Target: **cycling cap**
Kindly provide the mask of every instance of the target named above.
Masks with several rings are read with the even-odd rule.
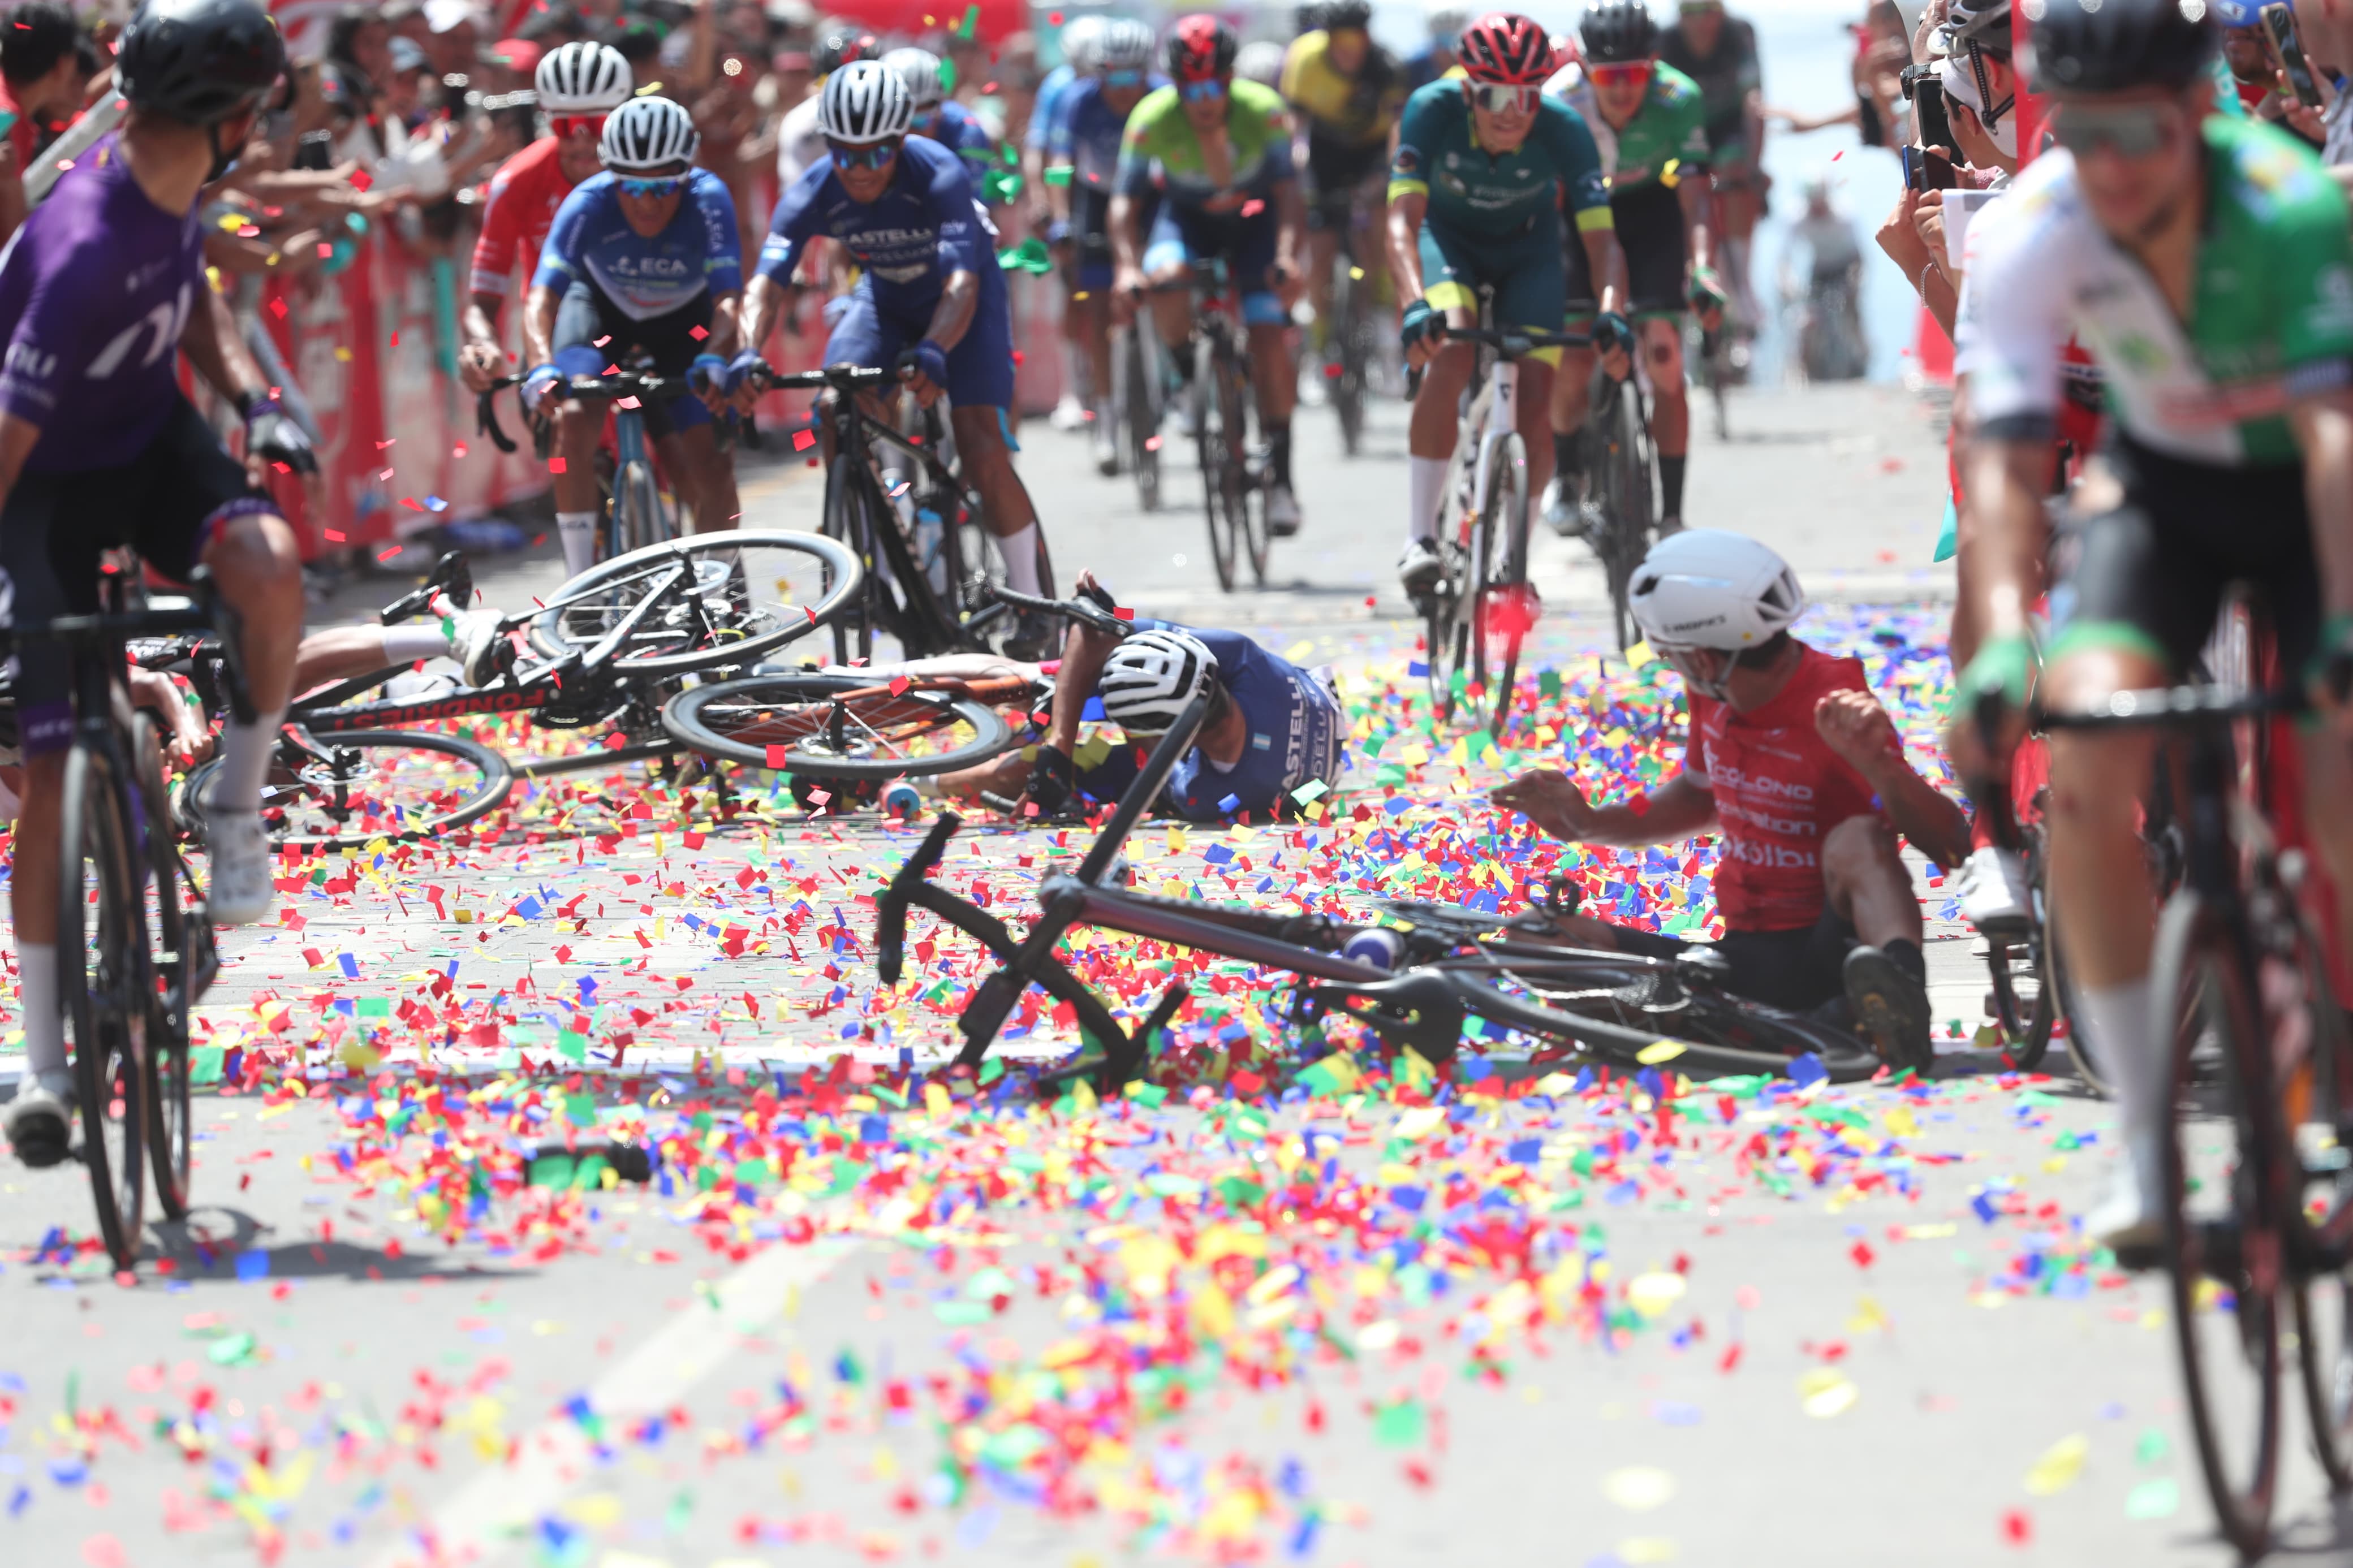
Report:
[[[1757,646],[1788,626],[1805,607],[1805,595],[1792,570],[1773,549],[1747,536],[1720,530],[1683,530],[1659,542],[1635,570],[1630,587],[1630,605],[1647,639],[1661,648],[1703,648],[1737,651]]]
[[[1098,16],[1091,15],[1075,18],[1062,31],[1060,39],[1065,60],[1075,73],[1084,73],[1098,68],[1101,62],[1100,47],[1107,19]]]
[[[692,159],[699,148],[699,137],[688,110],[674,100],[656,96],[633,98],[607,117],[598,147],[599,160],[608,169],[627,171],[655,170]]]
[[[1234,70],[1238,77],[1271,87],[1278,86],[1285,62],[1286,49],[1282,44],[1269,40],[1258,40],[1241,47],[1236,57]]]
[[[1322,7],[1320,25],[1328,31],[1345,30],[1369,31],[1373,10],[1367,0],[1331,0]]]
[[[828,140],[853,144],[871,143],[901,136],[908,131],[913,118],[913,101],[902,76],[877,60],[858,60],[828,77],[822,90],[818,118],[820,132]]]
[[[2215,0],[2212,9],[2218,25],[2225,29],[2254,27],[2261,25],[2260,0]]]
[[[608,112],[630,99],[634,88],[633,74],[626,58],[609,46],[583,40],[566,44],[543,58],[533,74],[539,105],[553,115]]]
[[[1216,658],[1201,641],[1180,630],[1155,629],[1131,635],[1110,654],[1098,680],[1097,690],[1105,718],[1131,732],[1159,733],[1169,730],[1195,698],[1208,688],[1219,671]]]
[[[2048,93],[2115,92],[2147,87],[2184,88],[2201,78],[2219,46],[2217,30],[2205,0],[2027,0],[2031,56],[2022,64],[2036,90]]]
[[[268,10],[252,0],[151,0],[133,16],[121,41],[116,61],[122,94],[132,105],[192,125],[210,127],[255,104],[273,89],[286,67],[285,45]]]
[[[1452,49],[1472,16],[1467,5],[1449,3],[1442,3],[1430,6],[1427,14],[1427,25],[1432,43],[1437,47]]]
[[[894,49],[882,56],[880,64],[899,74],[905,82],[915,110],[920,113],[936,107],[944,97],[940,58],[928,50],[910,47]]]
[[[828,35],[820,41],[812,55],[812,66],[818,75],[829,75],[845,65],[858,59],[873,58],[880,48],[879,39],[871,33],[836,32]]]
[[[1103,69],[1145,69],[1151,64],[1156,40],[1151,28],[1140,21],[1122,18],[1111,20],[1104,25],[1092,49],[1092,67]]]
[[[1557,68],[1548,37],[1537,24],[1525,16],[1495,11],[1482,16],[1462,32],[1458,47],[1459,58],[1467,75],[1475,81],[1511,86],[1540,87]]]
[[[1230,71],[1239,47],[1234,31],[1217,16],[1206,14],[1196,14],[1180,18],[1166,38],[1166,52],[1169,72],[1179,83],[1200,81],[1222,77]]]
[[[1586,10],[1579,27],[1587,59],[1594,64],[1631,63],[1649,60],[1656,54],[1659,36],[1656,23],[1642,0],[1607,0]]]

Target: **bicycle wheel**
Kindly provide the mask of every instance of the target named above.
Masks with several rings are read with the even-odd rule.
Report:
[[[1195,342],[1195,373],[1186,390],[1196,436],[1197,456],[1203,486],[1203,500],[1214,564],[1221,589],[1230,594],[1236,586],[1238,560],[1241,551],[1236,516],[1226,501],[1240,477],[1228,474],[1235,460],[1232,441],[1225,426],[1225,409],[1213,347],[1205,335]]]
[[[2265,1551],[2279,1457],[2281,1341],[2286,1287],[2280,1167],[2284,1154],[2267,1087],[2247,1071],[2263,1052],[2259,996],[2234,923],[2187,888],[2167,902],[2157,934],[2152,992],[2167,1027],[2173,1114],[2164,1146],[2166,1255],[2186,1395],[2204,1478],[2222,1534],[2250,1560]]]
[[[1461,689],[1458,679],[1467,647],[1467,606],[1475,603],[1472,558],[1464,540],[1473,526],[1468,522],[1468,456],[1458,449],[1450,464],[1441,496],[1436,546],[1442,568],[1431,593],[1425,618],[1425,677],[1429,685],[1433,720],[1441,725],[1452,721]]]
[[[105,1246],[118,1270],[135,1267],[142,1238],[146,1127],[144,1039],[149,994],[140,869],[134,860],[115,761],[85,742],[75,744],[67,762],[60,839],[62,857],[58,936],[60,991],[71,1033],[70,1045],[84,1130],[82,1150]]]
[[[662,677],[730,665],[747,664],[849,614],[868,576],[856,552],[837,539],[807,531],[744,532],[723,531],[658,544],[600,563],[566,583],[554,602],[533,616],[530,629],[533,644],[549,658],[594,649],[644,606],[613,658],[613,668],[630,676]]]
[[[1140,509],[1147,513],[1158,510],[1160,500],[1160,419],[1153,363],[1142,335],[1148,326],[1141,320],[1126,330],[1113,367],[1119,383],[1121,433],[1124,458],[1135,479]]]
[[[1246,360],[1230,345],[1221,356],[1222,369],[1219,383],[1221,423],[1227,436],[1229,460],[1224,474],[1227,488],[1223,499],[1234,532],[1250,566],[1253,586],[1264,588],[1271,540],[1262,489],[1252,475],[1249,449],[1250,395]]]
[[[2013,937],[1989,934],[1987,962],[1995,1016],[2005,1039],[2005,1052],[2013,1067],[2021,1071],[2034,1070],[2045,1058],[2054,1022],[2055,1004],[2043,966],[2044,933],[2039,931]]]
[[[620,468],[614,481],[612,533],[620,553],[631,552],[668,540],[671,534],[666,523],[657,482],[649,464],[630,461]]]
[[[164,783],[160,738],[153,717],[143,710],[134,712],[130,732],[132,763],[132,834],[143,853],[152,956],[149,971],[162,981],[148,1016],[143,1096],[148,1115],[145,1134],[158,1203],[166,1219],[182,1220],[188,1213],[193,1146],[190,1047],[187,1031],[197,971],[193,927],[203,916],[191,916],[179,900],[183,869]]]
[[[1499,739],[1504,732],[1523,646],[1535,619],[1533,594],[1526,578],[1527,522],[1526,461],[1521,437],[1514,431],[1496,443],[1489,458],[1486,504],[1478,532],[1488,562],[1474,619],[1472,684],[1480,694],[1477,706],[1484,720],[1475,720]]]
[[[512,788],[512,772],[501,754],[464,737],[424,731],[354,731],[311,733],[280,742],[263,786],[261,811],[265,828],[274,844],[307,848],[353,848],[381,838],[397,842],[430,838],[474,821],[501,805]],[[219,764],[215,759],[191,773],[183,788],[183,813],[200,827],[206,818]]]
[[[896,695],[854,675],[806,677],[754,677],[690,689],[671,698],[661,710],[662,725],[674,739],[705,755],[807,775],[874,779],[935,774],[973,766],[1001,754],[1016,739],[1000,716],[984,704],[940,691],[912,689]]]
[[[1630,384],[1618,384],[1598,372],[1609,385],[1600,438],[1594,447],[1599,453],[1607,523],[1597,544],[1610,597],[1615,635],[1621,649],[1630,647],[1638,633],[1630,605],[1630,579],[1647,552],[1654,521],[1648,443],[1642,426],[1639,392]]]
[[[1337,255],[1331,295],[1333,319],[1337,327],[1337,374],[1333,385],[1333,404],[1340,424],[1344,454],[1351,458],[1359,455],[1364,429],[1369,364],[1369,279],[1360,276],[1345,246]]]

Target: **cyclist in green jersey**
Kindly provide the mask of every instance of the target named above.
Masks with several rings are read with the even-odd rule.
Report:
[[[1290,129],[1281,97],[1269,87],[1234,78],[1235,34],[1214,16],[1199,15],[1180,18],[1166,40],[1172,85],[1147,93],[1127,119],[1109,221],[1114,254],[1114,314],[1124,325],[1150,284],[1181,283],[1197,259],[1223,256],[1249,331],[1253,391],[1270,456],[1266,513],[1271,534],[1296,533],[1302,520],[1292,480],[1290,424],[1297,389],[1283,336],[1303,282],[1303,206],[1293,166]],[[1183,290],[1165,290],[1153,297],[1152,316],[1180,374],[1189,374],[1190,299]],[[1147,246],[1138,233],[1137,212],[1157,184],[1162,204]]]
[[[1711,176],[1723,229],[1720,243],[1728,258],[1746,255],[1762,209],[1767,183],[1761,167],[1764,130],[1761,68],[1753,26],[1746,21],[1728,16],[1722,0],[1680,0],[1678,22],[1664,31],[1659,58],[1697,83],[1704,98],[1711,153]],[[1758,318],[1742,268],[1727,258],[1727,278],[1744,320],[1752,323]]]
[[[1704,99],[1691,79],[1658,60],[1659,29],[1641,0],[1604,0],[1587,11],[1579,27],[1586,58],[1583,85],[1568,94],[1570,103],[1590,108],[1586,116],[1602,150],[1618,237],[1629,275],[1629,298],[1654,396],[1652,431],[1659,457],[1662,533],[1680,529],[1690,420],[1683,374],[1681,318],[1688,301],[1698,305],[1707,331],[1721,328],[1724,294],[1712,271],[1715,225]],[[1589,383],[1563,375],[1554,384],[1550,419],[1560,478],[1545,508],[1547,521],[1564,533],[1582,531],[1579,503],[1587,458],[1579,437],[1588,413]],[[1579,327],[1591,316],[1599,292],[1577,247],[1567,250],[1569,324]]]
[[[2315,156],[2278,130],[2215,115],[2213,16],[2171,0],[2045,0],[2032,25],[2040,90],[2054,96],[2057,149],[2043,154],[1971,226],[1958,323],[1958,366],[1974,424],[1962,489],[1980,543],[1968,584],[1984,641],[1958,681],[1949,742],[1957,763],[1978,778],[2008,776],[1980,745],[1987,711],[2019,713],[2039,664],[2027,612],[2037,596],[2063,342],[2073,332],[2105,373],[2120,505],[2081,524],[2079,560],[2052,595],[2055,637],[2040,653],[2040,702],[2055,710],[2098,710],[2115,691],[2163,686],[2183,675],[2209,636],[2224,586],[2252,581],[2266,604],[2283,671],[2304,673],[2323,719],[2299,734],[2308,826],[2340,900],[2353,888],[2353,721],[2316,678],[2331,659],[2353,654],[2353,252],[2345,199]],[[2148,734],[2053,732],[2048,863],[2052,905],[2073,981],[2070,1022],[2115,1076],[2126,1152],[2110,1199],[2084,1221],[2086,1233],[2126,1254],[2153,1247],[2162,1232],[2170,1026],[2150,988],[2152,888],[2137,816],[2155,743]],[[2013,738],[1995,724],[1997,752]]]
[[[1409,536],[1398,571],[1408,592],[1418,598],[1433,587],[1442,566],[1434,546],[1440,491],[1457,433],[1456,405],[1475,364],[1472,344],[1440,344],[1437,325],[1475,326],[1479,286],[1493,285],[1495,324],[1556,331],[1564,297],[1563,191],[1577,238],[1568,247],[1599,276],[1614,279],[1620,266],[1594,138],[1573,110],[1540,91],[1556,61],[1542,28],[1525,16],[1494,12],[1464,29],[1458,50],[1468,79],[1435,81],[1419,89],[1407,103],[1392,163],[1388,226],[1389,264],[1405,306],[1401,337],[1409,363],[1426,367],[1409,422]],[[1546,411],[1560,350],[1543,349],[1521,362],[1516,414],[1535,486],[1546,479]]]

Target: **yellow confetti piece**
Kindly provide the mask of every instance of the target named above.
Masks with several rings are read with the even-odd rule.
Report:
[[[1646,1564],[1668,1563],[1676,1556],[1676,1548],[1673,1541],[1664,1538],[1635,1538],[1619,1542],[1617,1549],[1617,1556],[1627,1564]]]
[[[1656,656],[1645,638],[1636,642],[1625,650],[1625,657],[1630,669],[1640,669],[1655,660]]]
[[[1602,1489],[1605,1496],[1613,1503],[1630,1511],[1645,1511],[1661,1506],[1672,1500],[1675,1489],[1672,1477],[1665,1470],[1645,1467],[1630,1467],[1614,1471],[1605,1478]]]
[[[1301,1278],[1301,1270],[1292,1264],[1280,1265],[1253,1283],[1246,1292],[1246,1299],[1251,1305],[1262,1305],[1285,1294]]]
[[[1357,1333],[1356,1342],[1359,1349],[1370,1352],[1388,1349],[1398,1343],[1402,1332],[1402,1326],[1396,1320],[1380,1320],[1366,1326]]]
[[[1802,1407],[1809,1416],[1820,1419],[1835,1417],[1852,1406],[1859,1396],[1859,1390],[1853,1383],[1835,1368],[1821,1367],[1810,1370],[1799,1378]]]
[[[1684,1043],[1662,1039],[1640,1050],[1637,1055],[1638,1062],[1648,1067],[1671,1060],[1685,1053],[1687,1047]]]
[[[1681,1274],[1655,1270],[1638,1276],[1627,1284],[1628,1300],[1645,1319],[1656,1319],[1663,1315],[1683,1299],[1687,1289],[1687,1281]]]
[[[2048,1497],[2067,1489],[2079,1478],[2089,1454],[2090,1445],[2087,1436],[2079,1433],[2067,1436],[2055,1443],[2037,1459],[2025,1479],[2026,1490],[2034,1497]]]

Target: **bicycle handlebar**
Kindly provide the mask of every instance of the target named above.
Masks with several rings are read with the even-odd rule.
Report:
[[[659,398],[679,394],[693,395],[689,378],[617,371],[609,374],[559,377],[558,387],[565,397],[580,399]],[[529,376],[510,374],[497,377],[477,397],[477,429],[502,454],[512,454],[519,448],[500,425],[495,412],[494,396],[499,390],[522,384]]]
[[[1556,332],[1525,329],[1451,328],[1441,318],[1431,323],[1430,337],[1440,341],[1448,339],[1495,347],[1508,359],[1516,360],[1546,347],[1591,347],[1595,339],[1589,332]],[[1417,395],[1424,370],[1409,367],[1407,374],[1406,400],[1412,401]]]
[[[1118,638],[1124,638],[1134,629],[1130,622],[1117,616],[1106,595],[1101,599],[1090,597],[1050,598],[1021,594],[993,582],[986,588],[990,598],[1011,607],[1062,616]]]
[[[210,567],[200,565],[191,574],[188,584],[193,603],[188,607],[75,615],[0,627],[0,649],[12,650],[17,643],[27,640],[58,642],[76,650],[127,643],[133,639],[194,633],[208,636],[220,651],[231,710],[239,722],[250,724],[258,718],[247,684],[241,639],[242,616],[217,592]]]
[[[2130,726],[2224,722],[2241,719],[2301,713],[2310,706],[2306,695],[2300,688],[2250,693],[2213,686],[2191,685],[2122,691],[2111,693],[2100,708],[2063,712],[2036,707],[2030,710],[2030,722],[2042,729],[2085,731]]]
[[[436,595],[445,595],[455,606],[462,610],[471,604],[473,590],[470,562],[460,550],[444,552],[424,584],[379,610],[379,624],[389,626],[403,622],[429,608]]]

